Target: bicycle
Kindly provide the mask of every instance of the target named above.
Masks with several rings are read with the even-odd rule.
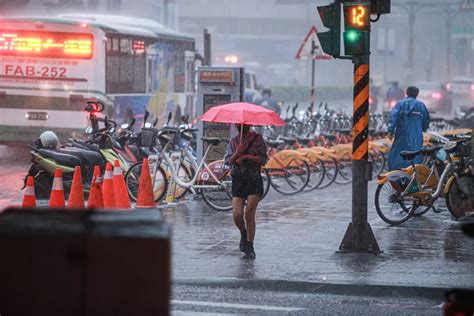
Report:
[[[178,137],[172,137],[158,154],[148,156],[150,161],[155,161],[151,171],[155,201],[160,201],[168,191],[169,183],[167,172],[163,169],[163,164],[166,164],[171,179],[177,186],[190,191],[194,194],[200,194],[205,202],[207,204],[214,209],[221,211],[232,209],[232,199],[230,170],[223,164],[219,166],[214,162],[209,165],[206,162],[207,156],[211,148],[218,145],[223,141],[228,141],[220,138],[204,137],[201,139],[209,145],[202,159],[198,164],[193,157],[187,160],[195,167],[191,176],[189,169],[185,176],[179,173],[186,155],[190,154],[188,151],[180,149],[176,150],[179,139]],[[138,191],[138,182],[141,172],[143,162],[139,162],[130,167],[125,176],[125,180],[129,193],[133,200],[136,200]],[[176,136],[184,131],[177,128],[165,127],[160,132],[160,136],[167,134],[172,134]]]
[[[420,207],[427,207],[416,215],[421,215],[432,207],[437,198],[444,195],[444,186],[452,170],[452,165],[451,160],[448,156],[448,162],[440,175],[436,164],[434,163],[429,167],[422,164],[415,164],[414,160],[417,155],[432,156],[442,147],[435,148],[422,148],[416,151],[403,151],[399,154],[406,160],[410,160],[410,167],[399,170],[392,171],[384,175],[379,176],[377,181],[378,185],[375,195],[375,204],[376,210],[381,219],[391,225],[398,225],[407,221],[415,212]]]

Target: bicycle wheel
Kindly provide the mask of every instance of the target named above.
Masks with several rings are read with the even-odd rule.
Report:
[[[186,183],[192,180],[192,171],[187,167],[182,164],[181,164],[178,169],[178,178],[182,181]],[[185,196],[185,194],[189,192],[189,190],[176,184],[175,195],[175,199],[178,200]],[[165,163],[164,164],[163,162],[162,167],[164,167],[165,174],[167,175],[168,181],[169,183],[171,175],[171,171]]]
[[[227,211],[232,210],[232,180],[229,172],[226,171],[224,177],[220,179],[220,180],[223,185],[222,187],[210,188],[201,188],[200,192],[203,198],[204,202],[212,208],[218,211]]]
[[[277,170],[269,172],[270,178],[270,185],[278,192],[285,195],[291,195],[300,192],[305,188],[309,181],[311,176],[310,169],[309,165],[304,161],[299,163],[295,166],[289,166],[283,170]]]
[[[270,177],[268,171],[268,170],[262,168],[261,175],[262,175],[263,185],[263,195],[261,196],[261,200],[268,194],[270,186]]]
[[[323,189],[328,187],[333,184],[338,176],[338,163],[337,161],[334,157],[332,160],[328,161],[324,161],[325,173],[324,181],[323,182],[318,188],[319,189]]]
[[[378,176],[379,175],[383,172],[385,165],[385,158],[383,154],[383,153],[378,152],[376,155],[371,155],[373,154],[369,153],[369,160],[372,161],[372,173],[374,176]]]
[[[387,223],[393,225],[398,225],[403,223],[409,219],[412,215],[415,209],[412,207],[407,208],[404,201],[401,197],[400,193],[392,187],[391,183],[387,181],[386,183],[379,185],[376,190],[375,197],[375,204],[376,210],[381,219]]]
[[[472,207],[474,204],[474,200],[462,193],[458,180],[456,179],[451,185],[448,192],[446,196],[446,204],[449,211],[453,217],[457,219],[466,216],[466,212],[472,211]],[[464,177],[463,176],[464,180],[470,188],[474,187],[474,177],[470,176]]]
[[[129,195],[132,201],[136,202],[138,195],[139,180],[140,178],[142,166],[142,162],[139,162],[130,167],[125,176],[125,181]],[[161,166],[159,166],[155,175],[152,175],[153,190],[154,194],[154,198],[155,202],[159,201],[163,198],[167,191],[168,186],[168,182],[167,177],[165,172]]]
[[[344,184],[348,184],[352,182],[352,160],[350,159],[347,159],[339,161],[338,168],[338,175],[336,179],[335,180],[336,183],[346,185]]]
[[[319,188],[324,180],[326,171],[325,168],[323,161],[319,160],[314,163],[309,164],[311,175],[310,174],[310,179],[307,185],[302,191],[306,192],[312,191]]]

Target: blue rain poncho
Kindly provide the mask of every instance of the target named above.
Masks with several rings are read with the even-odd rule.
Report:
[[[391,150],[388,157],[388,164],[389,170],[394,170],[409,166],[411,162],[405,160],[400,156],[400,152],[404,150],[408,150],[412,151],[420,149],[423,145],[423,132],[428,129],[430,121],[430,116],[425,106],[422,102],[410,97],[404,99],[397,102],[391,113],[391,117],[388,126],[388,132],[391,134],[395,134]],[[415,160],[415,163],[421,163],[423,158],[420,154]]]

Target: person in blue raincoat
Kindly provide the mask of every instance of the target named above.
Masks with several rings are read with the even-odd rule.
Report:
[[[391,117],[388,126],[388,131],[394,138],[391,150],[388,157],[388,164],[389,170],[394,170],[409,166],[410,162],[405,160],[400,156],[400,152],[404,150],[408,150],[412,151],[420,149],[423,145],[423,132],[428,129],[430,121],[430,115],[424,103],[416,99],[420,90],[417,87],[411,86],[406,89],[406,98],[397,102],[391,113]],[[415,159],[415,163],[420,163],[423,157],[419,156]]]

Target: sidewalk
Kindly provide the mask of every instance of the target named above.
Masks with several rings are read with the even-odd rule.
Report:
[[[257,257],[254,262],[244,261],[238,249],[239,233],[233,225],[231,212],[215,212],[198,201],[192,201],[173,207],[165,207],[163,213],[166,218],[173,226],[173,278],[176,283],[208,285],[261,287],[273,286],[288,290],[302,291],[306,289],[317,288],[342,292],[358,292],[362,290],[377,294],[398,290],[413,294],[434,293],[438,295],[444,288],[461,287],[474,287],[474,241],[463,235],[457,222],[452,220],[447,211],[437,214],[430,212],[419,218],[413,218],[401,226],[391,227],[380,220],[373,207],[373,196],[369,196],[369,221],[383,253],[379,255],[363,254],[344,254],[336,253],[351,217],[350,186],[337,186],[324,190],[287,197],[272,193],[262,202],[257,212],[257,231],[255,246]],[[370,192],[375,191],[372,182]]]

